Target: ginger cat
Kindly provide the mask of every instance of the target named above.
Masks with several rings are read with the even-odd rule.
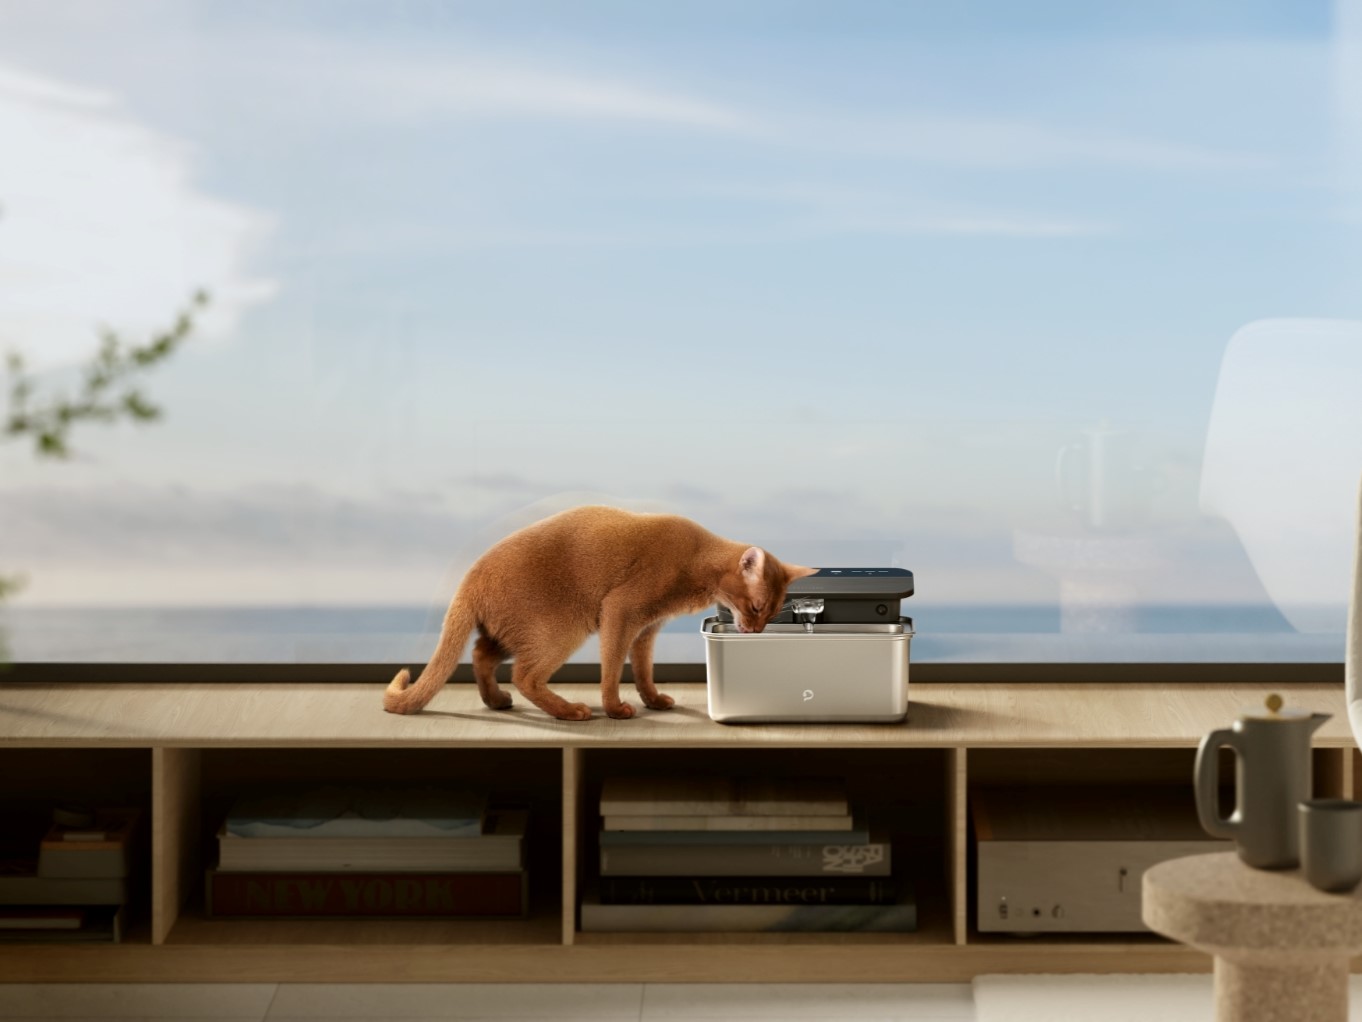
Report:
[[[741,632],[760,632],[780,610],[789,582],[816,569],[785,565],[760,548],[729,541],[680,516],[635,513],[604,506],[585,506],[559,513],[520,530],[492,546],[469,570],[448,608],[436,650],[414,685],[406,668],[399,672],[384,692],[384,710],[411,715],[426,706],[452,674],[474,629],[480,632],[471,657],[481,699],[491,709],[509,709],[513,700],[497,683],[494,670],[505,658],[514,656],[512,680],[519,692],[541,710],[561,720],[582,721],[593,715],[586,704],[568,702],[546,687],[550,676],[592,632],[600,632],[601,688],[605,712],[613,718],[631,718],[636,710],[618,693],[625,656],[629,656],[642,702],[654,710],[670,709],[674,700],[658,691],[652,679],[652,652],[656,634],[669,617],[697,612],[718,601],[731,610]]]

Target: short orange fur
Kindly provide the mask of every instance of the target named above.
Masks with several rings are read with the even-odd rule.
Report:
[[[483,702],[494,710],[510,708],[513,698],[498,685],[494,670],[506,657],[513,657],[512,682],[526,699],[553,717],[574,721],[589,720],[592,711],[585,703],[570,703],[548,689],[549,678],[593,631],[600,634],[601,688],[604,711],[613,718],[634,717],[635,707],[621,699],[619,688],[626,655],[632,664],[636,686],[646,707],[667,710],[674,702],[654,685],[652,654],[657,632],[670,617],[697,612],[719,601],[731,610],[740,629],[759,633],[780,609],[790,582],[815,570],[783,564],[762,549],[726,540],[679,516],[635,513],[604,506],[585,506],[563,512],[526,527],[492,546],[469,570],[449,606],[435,652],[414,685],[406,668],[398,673],[384,692],[384,710],[410,715],[424,708],[452,675],[474,630],[480,633],[472,652],[472,667]]]

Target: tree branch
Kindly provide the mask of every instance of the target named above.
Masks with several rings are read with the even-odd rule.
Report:
[[[207,292],[196,291],[186,308],[179,313],[174,324],[142,345],[127,344],[113,331],[105,328],[100,331],[100,348],[84,370],[81,390],[75,398],[49,395],[35,401],[36,387],[19,352],[9,351],[6,361],[10,385],[2,439],[32,439],[37,457],[69,458],[69,434],[75,425],[88,422],[114,422],[120,419],[139,423],[154,421],[162,412],[131,382],[137,375],[166,360],[190,337],[197,317],[210,301]]]

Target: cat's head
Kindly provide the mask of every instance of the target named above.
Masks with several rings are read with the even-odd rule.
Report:
[[[734,570],[725,573],[718,592],[718,600],[731,611],[740,632],[759,633],[780,612],[789,584],[795,579],[814,574],[817,569],[783,564],[772,555],[757,547],[750,547],[742,553]]]

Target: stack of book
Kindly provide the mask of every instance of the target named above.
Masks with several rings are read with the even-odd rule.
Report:
[[[36,845],[15,846],[0,861],[0,942],[121,942],[128,894],[128,879],[140,812],[134,809],[107,809],[88,812],[88,817],[77,822],[53,823]]]
[[[218,864],[206,872],[206,911],[210,916],[268,918],[419,918],[518,917],[527,913],[527,873],[524,866],[524,839],[529,815],[522,809],[488,809],[486,795],[457,790],[424,788],[327,787],[291,793],[243,797],[233,806],[218,833]]]
[[[582,897],[581,926],[585,932],[684,932],[829,931],[904,932],[916,929],[916,910],[910,887],[893,879],[889,839],[870,830],[866,820],[849,805],[843,782],[833,779],[732,780],[719,778],[659,779],[623,777],[606,779],[601,793],[600,886]]]

